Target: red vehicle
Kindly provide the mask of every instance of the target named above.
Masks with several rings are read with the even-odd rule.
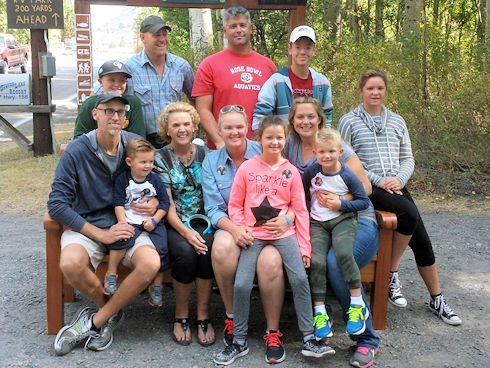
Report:
[[[8,73],[8,68],[17,66],[21,66],[20,67],[22,73],[26,73],[26,66],[28,58],[28,53],[29,51],[27,45],[19,45],[17,41],[12,34],[0,34],[0,73]]]

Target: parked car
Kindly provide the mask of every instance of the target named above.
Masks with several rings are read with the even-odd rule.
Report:
[[[67,54],[74,54],[74,53],[76,49],[76,43],[74,39],[69,39],[64,42],[64,53]]]
[[[17,41],[12,34],[7,34],[3,33],[5,34],[0,34],[0,57],[6,64],[8,68],[3,68],[3,73],[7,73],[9,68],[17,66],[20,66],[21,72],[25,74],[27,70],[27,66],[28,54],[29,50],[27,45],[19,45]]]

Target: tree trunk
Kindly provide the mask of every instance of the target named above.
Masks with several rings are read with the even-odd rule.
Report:
[[[384,29],[383,20],[384,4],[384,0],[376,0],[375,7],[375,39],[380,40],[384,39]]]
[[[194,51],[194,61],[193,63],[196,68],[199,65],[203,58],[207,56],[212,50],[213,43],[212,22],[211,9],[206,9],[204,8],[200,9],[190,8],[189,12],[190,34],[192,51]]]
[[[214,34],[217,42],[219,50],[224,49],[224,40],[222,28],[222,10],[216,9],[218,10],[214,10],[215,17],[216,31]]]
[[[434,0],[433,9],[433,24],[436,26],[440,25],[439,24],[439,0]]]
[[[329,41],[335,41],[338,36],[339,28],[339,19],[342,1],[343,0],[333,0],[327,2],[325,8],[325,13],[324,17],[327,23],[326,26],[327,27],[331,26],[331,31],[329,35]]]
[[[482,22],[484,29],[484,37],[486,45],[490,48],[490,0],[479,0],[481,1],[480,6],[480,12],[482,15]]]
[[[397,2],[397,6],[396,25],[395,29],[396,27],[395,33],[396,31],[396,37],[399,38],[401,34],[402,28],[403,19],[405,7],[405,0],[398,0]]]
[[[420,24],[422,12],[424,4],[423,0],[405,0],[405,18],[403,26],[403,35],[407,38],[417,37],[420,33]]]
[[[426,105],[429,101],[429,96],[427,84],[427,46],[426,41],[427,21],[427,17],[426,8],[424,4],[423,9],[423,21],[422,44],[422,93],[423,99]]]
[[[370,19],[371,5],[371,0],[367,0],[367,6],[366,15],[365,20],[366,18],[365,27],[365,33],[369,38],[370,32],[370,23],[371,17]]]
[[[346,9],[348,16],[349,26],[354,36],[355,41],[358,42],[360,41],[360,34],[361,34],[359,21],[358,10],[359,12],[358,4],[358,0],[347,0],[345,9]]]

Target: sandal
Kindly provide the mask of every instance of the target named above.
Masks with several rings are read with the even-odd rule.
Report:
[[[200,320],[196,320],[198,330],[200,327],[202,331],[205,338],[206,338],[207,335],[208,325],[212,323],[210,319],[204,319]],[[206,347],[207,347],[214,344],[215,342],[215,338],[211,341],[207,342],[203,342],[199,337],[198,339],[198,343],[203,346]]]
[[[187,318],[175,318],[174,321],[174,326],[175,324],[175,323],[179,323],[181,326],[182,330],[184,333],[184,337],[187,337],[187,332],[189,328],[189,322]],[[191,342],[191,340],[179,340],[173,332],[172,331],[172,336],[173,340],[179,344],[184,346],[188,346]]]

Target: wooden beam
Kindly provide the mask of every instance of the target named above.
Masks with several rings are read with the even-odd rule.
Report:
[[[53,105],[18,105],[0,106],[0,113],[21,113],[19,112],[28,113],[51,113],[56,111],[56,105],[52,104]]]
[[[16,144],[25,152],[29,152],[33,150],[33,143],[28,139],[24,135],[8,122],[5,118],[0,115],[0,126],[3,131],[8,134]]]

